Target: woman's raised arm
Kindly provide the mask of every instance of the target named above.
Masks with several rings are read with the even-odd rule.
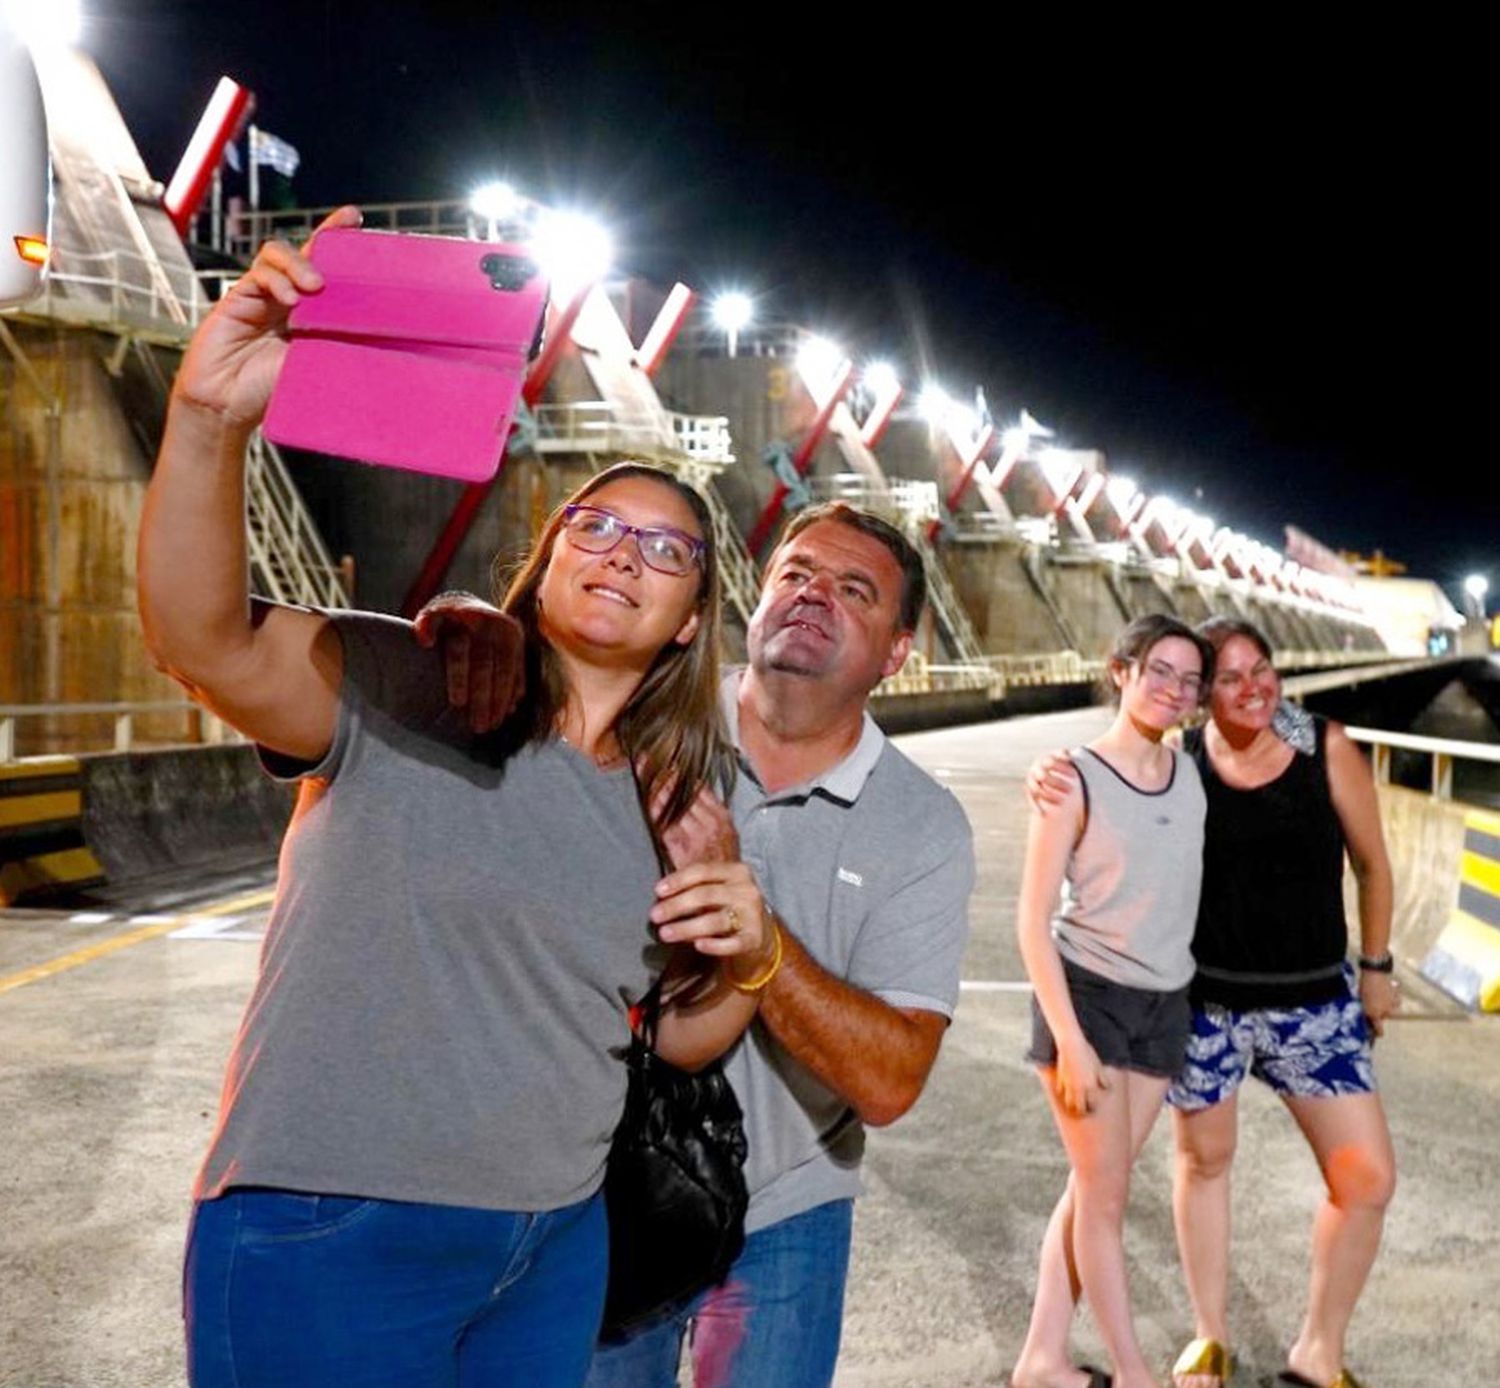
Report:
[[[340,643],[325,619],[314,613],[275,607],[253,622],[249,600],[244,511],[245,448],[264,412],[286,349],[284,330],[288,314],[303,293],[317,292],[322,280],[307,258],[284,243],[263,246],[249,272],[233,286],[198,329],[175,380],[160,454],[146,500],[139,541],[138,592],[145,639],[158,664],[240,732],[278,750],[311,761],[322,755],[332,739],[342,667]],[[342,207],[323,226],[357,226],[358,210]]]

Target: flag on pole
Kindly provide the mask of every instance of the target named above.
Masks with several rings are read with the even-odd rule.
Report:
[[[284,140],[253,125],[250,129],[249,157],[252,163],[268,165],[285,178],[293,177],[300,163],[300,155],[294,147]]]

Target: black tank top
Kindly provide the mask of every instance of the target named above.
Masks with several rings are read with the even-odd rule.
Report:
[[[1238,1009],[1313,1005],[1340,995],[1347,936],[1342,887],[1345,842],[1329,789],[1326,761],[1326,721],[1317,718],[1315,754],[1296,753],[1284,773],[1264,786],[1248,789],[1231,788],[1219,778],[1208,755],[1202,728],[1192,729],[1184,736],[1184,747],[1197,763],[1207,798],[1203,886],[1192,949],[1198,968],[1191,988],[1192,999]]]

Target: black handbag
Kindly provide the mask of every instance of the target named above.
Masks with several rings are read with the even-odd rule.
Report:
[[[609,1227],[609,1277],[601,1338],[616,1339],[687,1304],[698,1292],[723,1280],[742,1248],[748,1195],[743,1170],[747,1148],[740,1105],[718,1062],[696,1072],[682,1071],[660,1058],[653,1050],[660,1013],[659,984],[645,999],[641,1032],[634,1036],[627,1056],[628,1084],[624,1114],[613,1138],[604,1187]]]

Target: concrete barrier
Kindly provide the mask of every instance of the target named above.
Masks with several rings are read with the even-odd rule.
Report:
[[[1470,808],[1464,815],[1462,847],[1457,859],[1457,892],[1445,924],[1422,964],[1422,973],[1466,1005],[1486,1011],[1500,1011],[1500,814]]]
[[[103,881],[104,869],[85,843],[83,823],[83,772],[79,758],[49,755],[0,766],[0,907],[11,905],[25,896],[83,888]]]
[[[292,792],[263,776],[251,746],[241,744],[64,758],[38,758],[0,768],[0,904],[35,901],[102,886],[114,889],[193,869],[231,870],[274,860],[293,806]]]
[[[1401,786],[1379,785],[1378,792],[1383,828],[1392,865],[1395,891],[1391,949],[1401,961],[1416,964],[1425,958],[1444,928],[1456,897],[1458,868],[1463,847],[1465,806]],[[1345,879],[1349,921],[1357,921],[1352,873]]]

